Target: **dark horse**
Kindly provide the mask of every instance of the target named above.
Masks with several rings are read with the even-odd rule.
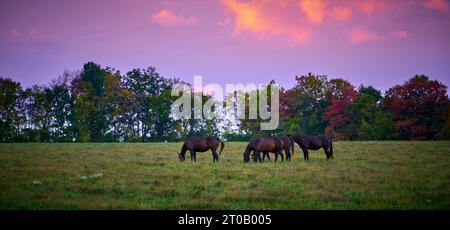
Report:
[[[333,147],[332,140],[329,136],[321,135],[316,136],[308,135],[291,135],[292,139],[299,145],[303,152],[305,161],[309,161],[309,155],[308,150],[318,150],[321,148],[323,148],[327,157],[327,160],[332,159],[333,159]]]
[[[258,138],[253,140],[249,142],[244,153],[243,152],[244,159],[244,163],[249,162],[250,160],[250,155],[252,151],[253,153],[253,161],[256,162],[258,161],[262,163],[260,153],[264,153],[264,155],[269,154],[267,153],[271,152],[275,153],[275,162],[277,161],[278,157],[278,155],[281,155],[283,161],[284,161],[283,154],[282,155],[283,142],[278,138],[274,137],[271,137],[267,138]]]
[[[292,137],[288,136],[283,136],[280,138],[283,142],[283,148],[285,152],[286,156],[286,160],[291,161],[291,158],[294,153],[294,149],[295,143]]]
[[[280,137],[281,140],[283,145],[282,148],[284,151],[286,156],[286,160],[289,161],[291,161],[291,157],[294,153],[294,149],[295,143],[291,136],[284,136]],[[270,157],[268,153],[269,152],[264,152],[262,161],[263,159],[263,162],[266,156],[270,162]]]
[[[211,149],[213,158],[213,162],[218,161],[222,151],[225,146],[224,142],[219,139],[215,137],[191,137],[187,139],[186,139],[179,154],[179,158],[182,163],[185,159],[185,155],[187,151],[190,151],[190,155],[191,161],[197,162],[196,161],[196,153],[199,152],[205,152]],[[221,146],[219,151],[219,155],[217,153],[217,149]]]

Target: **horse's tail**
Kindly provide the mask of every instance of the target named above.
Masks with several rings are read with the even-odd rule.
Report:
[[[219,151],[219,156],[220,156],[225,146],[224,142],[222,140],[218,139],[221,144],[221,147]]]
[[[294,149],[295,143],[293,137],[289,134],[286,136],[290,139],[292,147],[291,145],[290,147],[292,152],[291,155],[294,155]]]
[[[333,154],[333,142],[331,138],[330,139],[330,154],[332,159],[334,159]]]

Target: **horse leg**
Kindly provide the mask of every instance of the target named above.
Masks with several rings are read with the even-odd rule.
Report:
[[[328,161],[329,159],[330,161],[331,155],[331,154],[328,148],[324,147],[323,148],[324,150]]]
[[[261,159],[259,151],[255,150],[254,152],[254,156],[253,159],[255,163],[259,160],[261,163]]]
[[[218,162],[219,161],[218,156],[216,150],[212,149],[212,150],[213,164],[216,160]]]
[[[291,154],[289,149],[286,149],[285,152],[286,156],[286,160],[290,162],[291,160]]]
[[[282,152],[282,150],[280,150],[279,153],[281,157],[282,161],[283,163],[284,161],[284,156]]]
[[[304,159],[305,161],[309,161],[309,156],[308,149],[306,148],[301,149],[303,150],[304,155]]]
[[[193,150],[190,150],[190,158],[192,163],[194,160],[194,154],[195,154]]]
[[[216,160],[218,163],[219,159],[219,156],[218,151],[222,151],[220,150],[219,149],[221,145],[220,143],[218,146],[214,151],[214,152],[216,156]]]
[[[288,150],[289,156],[289,163],[291,160],[291,158],[293,154],[294,153],[289,151],[291,150]]]
[[[269,160],[270,163],[271,159],[270,161],[270,156],[268,152],[264,152],[263,155],[264,156],[263,159],[264,160],[267,155],[267,159]]]
[[[194,162],[196,162],[196,151],[194,151]]]

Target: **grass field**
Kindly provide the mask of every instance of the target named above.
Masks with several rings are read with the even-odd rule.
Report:
[[[278,163],[242,164],[242,153],[246,143],[227,143],[219,164],[213,164],[210,153],[197,153],[197,163],[184,162],[180,163],[177,157],[181,143],[106,144],[0,144],[0,209],[450,209],[450,142],[335,142],[335,160],[326,161],[323,151],[310,152],[311,163],[305,163],[299,153],[298,145],[292,163]]]

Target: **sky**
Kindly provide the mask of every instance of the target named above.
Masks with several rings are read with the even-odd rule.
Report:
[[[66,70],[80,70],[85,62],[91,61],[120,70],[123,74],[132,69],[153,66],[166,78],[178,78],[192,83],[194,75],[202,75],[204,83],[232,84],[241,83],[264,84],[273,79],[283,87],[290,88],[295,84],[295,76],[309,73],[322,74],[331,78],[343,78],[355,85],[371,85],[384,90],[396,84],[400,84],[417,74],[425,74],[450,86],[450,2],[446,0],[219,0],[76,0],[0,0],[0,75],[21,82],[23,86],[44,85],[56,78]]]

